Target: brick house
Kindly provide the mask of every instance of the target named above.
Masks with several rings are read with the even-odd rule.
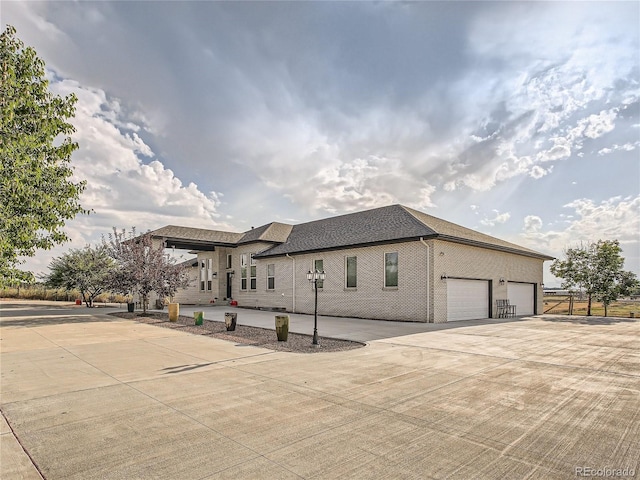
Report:
[[[324,315],[406,321],[436,322],[496,317],[495,299],[508,299],[516,306],[518,315],[533,315],[542,312],[542,286],[543,262],[553,257],[471,230],[401,205],[400,204],[294,225],[273,222],[243,233],[237,233],[182,227],[166,226],[151,233],[168,247],[185,248],[197,253],[197,282],[177,296],[182,303],[224,303],[233,298],[242,307],[279,309],[299,313],[314,313],[314,290],[306,275],[309,270],[318,269],[326,272],[326,279],[319,286],[319,311]]]

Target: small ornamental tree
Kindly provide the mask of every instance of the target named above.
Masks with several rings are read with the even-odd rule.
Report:
[[[85,187],[85,182],[73,182],[73,169],[70,164],[71,155],[79,146],[68,136],[76,130],[68,120],[74,117],[77,98],[73,94],[63,97],[52,94],[49,90],[43,62],[32,48],[26,47],[15,35],[16,29],[9,25],[0,37],[0,286],[33,280],[33,274],[18,269],[22,256],[33,256],[37,249],[48,249],[69,239],[63,230],[66,220],[72,219],[79,213],[86,212],[79,203],[79,197]]]
[[[591,315],[592,298],[604,304],[606,317],[608,305],[622,296],[630,294],[637,286],[637,279],[634,272],[622,271],[624,260],[621,254],[622,250],[617,240],[610,241],[600,240],[598,242],[567,249],[565,253],[566,260],[555,259],[550,268],[552,274],[563,279],[562,288],[578,288],[584,291],[588,298],[587,315]]]
[[[50,272],[45,278],[45,284],[50,287],[71,290],[75,289],[79,290],[87,307],[92,307],[94,299],[102,293],[109,290],[111,274],[115,267],[115,262],[108,254],[107,249],[103,246],[92,247],[88,246],[82,249],[73,249],[59,257],[54,258],[49,265]]]
[[[183,265],[177,264],[175,259],[165,253],[165,245],[160,242],[155,242],[149,233],[137,236],[134,228],[127,234],[124,230],[118,231],[114,228],[113,233],[108,235],[108,240],[103,238],[103,243],[108,249],[109,253],[116,262],[117,266],[112,275],[111,280],[112,290],[118,293],[126,294],[137,293],[141,298],[145,315],[150,293],[155,292],[161,297],[173,297],[177,290],[188,286],[189,280],[186,269]]]

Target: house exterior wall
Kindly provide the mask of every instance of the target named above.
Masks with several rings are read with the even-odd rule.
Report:
[[[515,254],[439,240],[434,240],[432,254],[433,259],[431,275],[433,302],[433,321],[437,323],[446,322],[447,318],[447,280],[442,280],[441,276],[445,274],[450,278],[482,279],[491,281],[490,285],[492,318],[495,316],[495,299],[507,299],[507,282],[519,282],[535,284],[537,291],[537,300],[536,311],[541,312],[543,307],[542,300],[543,260]],[[500,277],[505,279],[504,285],[499,283]]]
[[[480,279],[490,281],[491,316],[495,316],[495,300],[507,298],[507,282],[521,282],[534,284],[537,291],[536,312],[542,312],[542,268],[543,260],[505,252],[440,240],[414,241],[259,259],[255,259],[256,273],[256,289],[251,289],[250,256],[270,248],[270,243],[258,242],[231,248],[217,248],[215,252],[201,252],[198,256],[197,281],[188,289],[177,294],[176,299],[179,303],[208,304],[213,299],[223,300],[226,296],[226,273],[233,271],[232,297],[242,307],[283,309],[290,312],[314,314],[314,290],[305,275],[314,267],[314,261],[322,259],[326,278],[323,286],[318,292],[318,311],[324,315],[404,321],[435,322],[447,322],[447,280],[440,279],[443,274],[450,278]],[[398,252],[398,288],[384,288],[385,253]],[[200,264],[210,258],[213,262],[213,271],[217,271],[217,278],[212,279],[212,291],[200,291]],[[357,288],[346,288],[346,257],[357,257]],[[247,255],[247,290],[241,290],[241,254]],[[269,264],[274,266],[274,289],[269,289],[267,274]],[[232,255],[232,268],[226,268],[227,253]],[[499,283],[500,277],[505,279],[504,285]]]
[[[178,289],[172,300],[177,303],[187,304],[191,304],[198,303],[197,300],[199,293],[198,288],[199,274],[200,270],[199,267],[189,267],[187,271],[189,279],[189,286],[186,288],[182,288]]]
[[[257,275],[257,287],[255,291],[240,291],[239,269],[234,280],[234,296],[240,306],[253,307],[283,308],[289,311],[310,314],[314,312],[314,291],[306,276],[307,272],[314,267],[314,261],[322,259],[326,278],[323,286],[318,292],[318,310],[323,315],[348,316],[377,319],[413,321],[429,321],[429,309],[427,291],[427,248],[422,243],[415,241],[383,245],[272,258],[256,259]],[[398,287],[384,288],[385,253],[398,252]],[[357,260],[357,288],[346,288],[346,256],[355,256]],[[256,253],[267,247],[255,244],[238,247],[234,260],[243,253]],[[275,266],[275,289],[267,290],[267,267],[270,263]]]

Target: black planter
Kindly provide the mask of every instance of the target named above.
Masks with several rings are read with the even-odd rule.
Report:
[[[127,303],[128,312],[131,313],[133,313],[135,308],[135,303]]]
[[[225,315],[225,323],[227,331],[235,331],[236,326],[237,322],[237,313],[226,312]]]

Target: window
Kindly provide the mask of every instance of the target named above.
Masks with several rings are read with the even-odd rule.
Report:
[[[232,254],[227,254],[226,261],[226,267],[227,269],[231,269],[232,267]]]
[[[270,290],[274,290],[275,288],[275,264],[268,264],[267,267],[267,289]]]
[[[207,290],[210,291],[212,290],[213,269],[213,259],[209,258],[211,259],[207,259],[207,275],[206,273],[207,281]]]
[[[250,266],[250,289],[252,290],[256,290],[256,285],[257,287],[256,280],[256,271],[257,267],[255,265],[251,265],[253,266]]]
[[[203,259],[200,263],[200,290],[203,291],[205,290],[206,270],[206,264],[204,260]]]
[[[323,265],[323,260],[321,259],[317,259],[319,260],[314,260],[313,269],[315,271],[321,272],[324,270]],[[317,280],[317,288],[323,288],[323,285],[324,281],[322,280]]]
[[[254,255],[252,252],[250,255],[250,263],[252,266],[256,265],[256,259],[255,261]]]
[[[351,257],[346,257],[345,273],[345,277],[346,288],[357,288],[357,257],[353,256]]]
[[[245,254],[241,254],[241,290],[247,290],[247,265],[246,267],[247,259],[247,255]]]
[[[384,287],[398,287],[398,255],[397,251],[392,253],[385,253],[385,264]]]

